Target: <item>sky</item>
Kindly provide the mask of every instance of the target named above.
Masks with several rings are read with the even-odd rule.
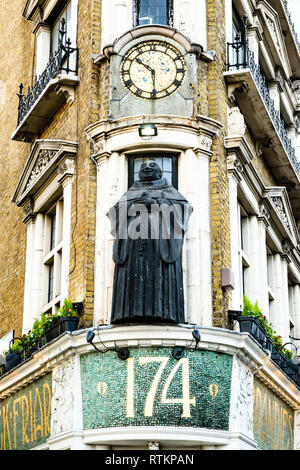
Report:
[[[300,34],[300,0],[288,0],[288,7],[291,13],[293,22],[294,22],[296,31],[297,31],[298,38],[299,40]]]

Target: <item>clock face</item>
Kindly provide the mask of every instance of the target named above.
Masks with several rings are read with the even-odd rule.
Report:
[[[128,51],[128,53],[123,57],[120,68],[120,75],[123,85],[133,94],[141,98],[148,99],[158,99],[166,97],[172,94],[180,87],[184,80],[186,72],[186,66],[184,58],[178,50],[173,46],[167,43],[159,41],[148,41],[139,44]]]

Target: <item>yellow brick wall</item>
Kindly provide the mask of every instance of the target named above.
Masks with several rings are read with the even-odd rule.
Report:
[[[1,118],[0,137],[0,237],[0,337],[13,328],[18,336],[21,332],[21,324],[23,308],[24,268],[26,235],[26,227],[22,222],[23,216],[22,211],[14,205],[11,201],[30,149],[29,144],[14,142],[10,138],[17,125],[18,85],[22,82],[31,85],[32,77],[32,62],[33,56],[28,54],[28,50],[33,49],[33,36],[31,30],[32,26],[22,16],[24,5],[24,0],[1,0],[0,29],[1,46],[0,55],[0,114]]]
[[[22,222],[23,216],[22,209],[15,206],[11,201],[31,148],[31,144],[12,141],[10,137],[16,127],[18,99],[16,95],[20,81],[24,83],[24,94],[33,82],[35,49],[34,45],[33,24],[22,16],[24,0],[3,0],[1,4],[2,10],[0,20],[1,51],[0,70],[0,109],[2,121],[0,141],[0,174],[7,176],[0,180],[1,197],[0,212],[0,222],[4,229],[0,232],[0,337],[11,329],[15,329],[17,334],[21,334],[24,290],[26,227]],[[70,275],[70,298],[75,301],[83,301],[85,308],[82,324],[88,325],[92,324],[93,302],[93,264],[95,228],[96,178],[95,166],[90,157],[91,153],[84,130],[89,124],[99,118],[99,112],[95,115],[95,96],[99,80],[91,55],[100,50],[100,0],[80,0],[78,11],[78,30],[77,45],[79,49],[78,73],[80,82],[75,91],[75,100],[71,105],[66,103],[62,106],[38,138],[47,139],[63,139],[79,142],[73,191]]]
[[[230,304],[230,294],[223,292],[221,285],[221,269],[231,267],[230,252],[230,234],[229,201],[226,154],[224,147],[224,138],[227,133],[227,92],[223,74],[226,58],[225,39],[225,2],[221,0],[207,0],[208,40],[208,50],[216,50],[215,60],[208,64],[208,116],[222,123],[223,127],[218,137],[214,141],[212,149],[213,153],[210,164],[210,187],[211,221],[212,289],[213,325],[219,327],[227,327],[227,311]]]

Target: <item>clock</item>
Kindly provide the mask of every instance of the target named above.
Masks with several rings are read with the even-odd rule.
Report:
[[[124,87],[137,97],[151,100],[164,98],[172,94],[180,87],[184,80],[186,73],[186,66],[184,58],[180,52],[172,45],[165,42],[152,40],[152,41],[143,42],[131,48],[122,59],[120,67],[120,77]]]

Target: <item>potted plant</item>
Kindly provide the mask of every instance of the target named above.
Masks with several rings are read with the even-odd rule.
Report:
[[[6,354],[5,359],[5,364],[6,370],[10,370],[12,369],[21,363],[24,357],[24,348],[23,343],[21,338],[15,337],[10,341],[9,345],[9,349]]]
[[[262,314],[257,302],[253,305],[244,294],[244,304],[242,314],[237,319],[239,323],[241,332],[248,332],[258,341],[261,346],[265,348],[266,346],[270,347],[267,340],[267,333],[265,328],[266,324],[266,317]]]
[[[63,333],[67,331],[73,331],[77,330],[79,319],[77,312],[73,307],[73,302],[65,298],[64,305],[54,314],[49,316],[45,315],[42,318],[46,339],[48,343]]]

